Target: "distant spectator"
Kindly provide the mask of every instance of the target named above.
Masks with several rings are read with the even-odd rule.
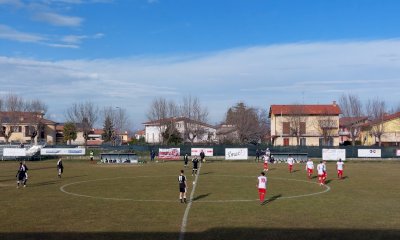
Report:
[[[184,156],[184,167],[186,168],[188,164],[189,158],[187,152]]]
[[[258,149],[256,149],[255,157],[255,161],[258,162],[259,162],[260,158],[260,150]]]
[[[201,150],[200,154],[200,158],[201,162],[205,162],[205,154],[203,150]]]
[[[156,154],[154,150],[151,150],[150,157],[151,157],[151,161],[155,161],[154,160],[156,156]]]

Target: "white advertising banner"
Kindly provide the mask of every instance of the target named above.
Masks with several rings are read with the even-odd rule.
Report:
[[[248,158],[248,149],[246,148],[226,148],[225,151],[225,159],[228,160],[247,160]]]
[[[396,156],[400,156],[400,149],[397,149],[396,152]]]
[[[205,154],[205,156],[209,157],[213,156],[213,148],[191,148],[191,156],[199,156],[202,150]]]
[[[40,152],[41,155],[85,155],[86,151],[85,152],[85,148],[42,148]]]
[[[159,152],[158,157],[159,159],[168,160],[180,160],[180,148],[159,148]]]
[[[325,160],[331,160],[336,161],[340,159],[342,160],[346,160],[346,150],[344,149],[322,149],[322,159]]]
[[[358,149],[358,157],[376,157],[380,158],[381,156],[381,149]]]
[[[8,157],[22,157],[26,156],[26,149],[24,148],[4,148],[3,151],[3,156]]]

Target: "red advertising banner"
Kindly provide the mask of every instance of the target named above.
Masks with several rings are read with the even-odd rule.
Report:
[[[159,151],[158,158],[164,160],[180,160],[180,148],[160,148]]]

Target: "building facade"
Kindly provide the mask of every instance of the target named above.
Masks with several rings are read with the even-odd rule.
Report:
[[[0,112],[0,122],[1,126],[0,135],[0,143],[28,144],[46,143],[47,144],[52,145],[56,143],[56,123],[50,120],[44,118],[44,114],[36,112]]]
[[[381,121],[373,121],[365,123],[362,127],[361,133],[360,137],[363,145],[369,146],[374,145],[379,145],[379,139],[376,135],[381,135],[381,142],[382,146],[400,146],[400,112],[397,113],[385,115]]]
[[[341,112],[339,107],[334,101],[333,104],[327,105],[271,105],[269,115],[271,127],[271,141],[274,146],[339,146],[339,116]]]
[[[176,118],[160,119],[162,120],[151,121],[143,123],[145,127],[145,139],[147,143],[158,144],[163,142],[162,133],[167,129],[168,125],[173,124],[178,131],[181,135],[185,142],[201,143],[212,142],[216,141],[216,128],[209,124],[196,121],[183,117],[174,117]]]

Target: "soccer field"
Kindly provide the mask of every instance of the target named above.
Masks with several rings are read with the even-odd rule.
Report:
[[[267,203],[260,206],[256,185],[257,177],[262,169],[262,163],[244,162],[219,162],[202,164],[196,183],[192,185],[195,177],[191,176],[191,168],[183,168],[182,162],[151,163],[142,165],[103,165],[74,160],[64,160],[64,173],[61,179],[57,178],[56,161],[27,162],[29,169],[29,179],[27,188],[16,188],[15,176],[18,166],[18,162],[0,162],[0,221],[0,239],[180,239],[358,239],[400,239],[400,162],[350,162],[345,165],[344,180],[337,180],[336,172],[334,163],[328,163],[328,186],[318,186],[316,177],[308,181],[304,164],[296,164],[293,173],[289,173],[286,164],[272,164],[268,172]],[[192,201],[187,204],[180,204],[179,199],[178,177],[180,169],[184,169],[189,181],[188,197],[193,196]]]

